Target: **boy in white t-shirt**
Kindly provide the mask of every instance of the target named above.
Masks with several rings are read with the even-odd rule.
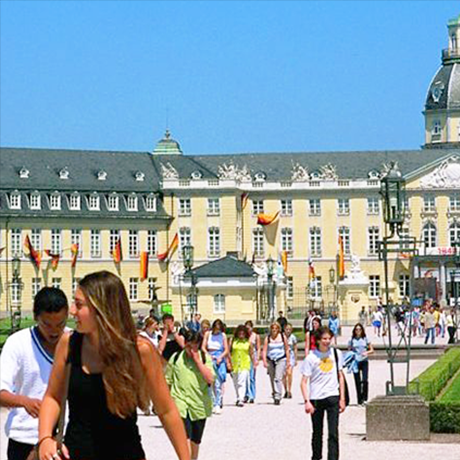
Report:
[[[328,327],[322,326],[316,332],[316,339],[317,349],[311,351],[304,360],[301,370],[302,375],[301,388],[305,403],[305,412],[311,415],[313,429],[312,442],[312,460],[322,460],[322,439],[324,412],[327,412],[328,428],[328,460],[339,460],[339,432],[338,428],[339,414],[345,410],[345,383],[342,369],[343,365],[342,354],[340,350],[334,350],[331,346],[333,334]]]
[[[35,297],[33,309],[36,326],[21,330],[10,336],[5,343],[0,358],[1,371],[0,382],[0,406],[11,408],[5,426],[6,435],[9,439],[7,453],[8,460],[25,460],[31,452],[34,446],[38,441],[38,417],[42,399],[46,390],[52,366],[56,346],[65,328],[68,314],[68,302],[64,292],[57,288],[45,287],[39,291]]]

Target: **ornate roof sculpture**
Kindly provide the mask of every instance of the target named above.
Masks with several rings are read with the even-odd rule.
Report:
[[[178,179],[179,175],[178,171],[174,168],[170,162],[167,162],[166,165],[162,163],[160,163],[161,167],[161,172],[163,179]]]
[[[337,170],[336,166],[330,163],[327,163],[327,164],[320,166],[320,169],[321,179],[326,180],[337,180],[338,178]]]
[[[428,175],[421,179],[420,184],[422,188],[460,188],[460,159],[456,154],[441,163],[441,165]]]
[[[237,166],[231,161],[228,163],[224,163],[218,166],[218,175],[219,179],[227,180],[248,181],[252,181],[251,177],[250,172],[246,164],[241,167]]]
[[[309,180],[308,167],[302,165],[293,161],[290,162],[292,163],[291,178],[292,182],[306,182]]]

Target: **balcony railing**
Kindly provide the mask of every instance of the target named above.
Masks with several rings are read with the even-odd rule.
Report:
[[[442,59],[444,63],[444,61],[455,60],[459,60],[460,62],[460,50],[458,49],[446,49],[442,50]]]

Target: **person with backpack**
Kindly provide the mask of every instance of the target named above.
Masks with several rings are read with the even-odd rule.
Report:
[[[215,378],[212,359],[201,348],[203,338],[199,331],[188,330],[184,332],[185,349],[177,352],[169,360],[166,370],[166,380],[170,388],[171,395],[175,402],[183,420],[190,446],[191,460],[197,459],[207,418],[211,416],[213,403],[210,390]]]
[[[341,351],[331,347],[333,335],[328,327],[323,326],[315,332],[317,348],[309,353],[304,360],[301,370],[302,375],[301,384],[301,390],[304,400],[305,412],[311,416],[313,429],[312,440],[312,460],[318,460],[322,459],[323,429],[324,413],[327,412],[328,432],[328,460],[339,460],[339,414],[346,409],[345,378],[343,372],[343,363]]]
[[[271,384],[272,390],[272,395],[275,405],[280,405],[282,394],[282,384],[286,369],[290,368],[290,361],[286,358],[290,356],[289,346],[285,336],[281,331],[281,327],[277,321],[271,324],[269,333],[264,342],[262,357],[264,365],[267,369]]]

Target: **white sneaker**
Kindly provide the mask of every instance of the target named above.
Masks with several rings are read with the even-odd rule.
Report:
[[[217,415],[220,415],[222,412],[222,408],[221,410],[220,406],[215,406],[213,409],[213,413]]]

